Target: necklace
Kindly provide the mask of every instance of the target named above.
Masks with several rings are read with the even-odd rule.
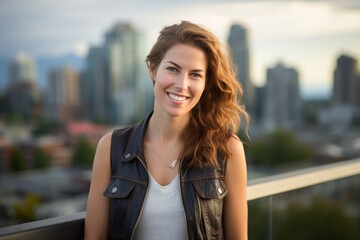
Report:
[[[166,166],[171,169],[174,169],[176,166],[178,162],[178,159],[177,158],[171,161],[166,163],[166,162],[163,161],[157,153],[157,152],[153,150],[153,152],[156,156],[156,158],[160,160],[160,162]]]
[[[178,159],[176,159],[171,162],[172,163],[167,164],[167,168],[168,167],[172,169],[174,169],[178,161]]]

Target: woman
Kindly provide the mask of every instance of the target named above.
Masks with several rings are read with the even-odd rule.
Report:
[[[237,81],[229,58],[216,37],[204,28],[184,20],[180,24],[166,27],[161,31],[157,41],[147,57],[147,63],[154,90],[154,110],[140,123],[105,135],[99,142],[95,156],[85,224],[85,239],[243,239],[247,239],[246,162],[242,143],[236,135],[242,119],[249,119],[244,107],[241,103],[242,89]]]

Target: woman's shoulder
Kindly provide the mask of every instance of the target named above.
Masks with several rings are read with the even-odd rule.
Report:
[[[109,146],[110,145],[113,138],[114,137],[116,137],[120,135],[123,135],[134,130],[134,127],[137,125],[135,124],[133,125],[132,125],[115,129],[112,131],[107,133],[101,137],[98,144],[101,145]]]
[[[237,160],[242,159],[245,157],[244,154],[244,148],[243,143],[237,135],[232,135],[229,139],[228,143],[231,154],[230,160],[232,161],[236,161]]]
[[[111,144],[111,140],[112,138],[113,132],[109,132],[102,136],[98,143],[98,148],[105,148],[105,149],[109,148]]]
[[[239,137],[237,135],[233,134],[234,135],[231,135],[228,142],[230,147],[230,148],[243,147],[243,143]]]
[[[114,129],[113,131],[109,132],[102,136],[98,143],[98,148],[101,149],[110,149],[112,143],[117,144],[115,145],[123,144],[129,141],[134,135],[138,135],[139,131],[141,131],[141,126],[138,122],[137,124],[133,124],[125,127]]]

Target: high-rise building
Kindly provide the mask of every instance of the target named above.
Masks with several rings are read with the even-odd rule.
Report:
[[[69,121],[78,118],[79,116],[80,105],[79,100],[80,91],[79,90],[79,73],[73,68],[69,65],[66,64],[61,67],[56,69],[51,70],[49,74],[49,81],[47,94],[47,110],[46,114],[48,118],[55,119],[61,121]]]
[[[9,64],[8,73],[9,78],[7,86],[5,90],[5,101],[6,101],[10,111],[28,119],[28,118],[37,116],[41,115],[41,107],[42,95],[36,84],[36,65],[34,60],[30,56],[23,53],[19,53],[13,58]]]
[[[264,125],[267,130],[271,130],[277,128],[291,129],[301,123],[301,102],[299,86],[299,78],[297,70],[286,66],[280,63],[275,66],[267,69],[267,76],[265,88],[265,102],[263,118]]]
[[[85,116],[90,119],[103,121],[106,120],[106,115],[107,109],[105,101],[106,92],[105,85],[105,66],[104,62],[105,60],[103,47],[98,47],[93,46],[89,50],[86,61],[86,70],[84,78],[82,82],[81,87],[83,90],[83,94],[82,98],[85,105]]]
[[[22,82],[14,83],[9,86],[5,89],[5,100],[6,104],[11,112],[16,114],[22,117],[26,120],[28,120],[33,117],[40,117],[42,114],[42,93],[33,81],[24,81]]]
[[[337,64],[334,73],[333,88],[332,101],[333,105],[345,105],[353,107],[360,107],[360,75],[357,68],[357,63],[356,59],[346,55],[342,55],[337,58]]]
[[[104,121],[115,124],[128,124],[143,118],[152,108],[152,84],[148,76],[146,69],[144,47],[144,36],[129,23],[117,23],[104,35],[104,42],[100,47],[94,46],[89,49],[86,61],[86,67],[84,73],[84,77],[81,82],[81,86],[82,92],[81,97],[84,104],[85,117],[89,119]]]
[[[105,35],[104,55],[105,57],[105,80],[104,84],[105,90],[107,113],[108,113],[107,120],[114,123],[126,124],[132,122],[136,114],[136,107],[135,109],[137,99],[136,90],[136,83],[138,80],[138,74],[137,63],[139,58],[138,33],[136,29],[129,23],[117,23]]]
[[[8,85],[10,85],[22,82],[36,82],[37,74],[35,61],[30,56],[25,54],[26,53],[18,53],[10,63],[9,68],[9,80]]]
[[[332,126],[335,131],[342,133],[348,127],[355,123],[360,121],[360,74],[357,68],[357,60],[349,56],[343,54],[338,57],[336,61],[336,66],[334,72],[332,98],[332,103],[330,107],[319,112],[318,117],[320,123]]]
[[[248,42],[248,33],[247,29],[243,26],[238,24],[233,24],[230,29],[229,37],[228,38],[228,42],[233,60],[236,65],[237,69],[237,80],[240,81],[243,86],[244,90],[244,96],[245,104],[250,114],[253,112],[255,105],[255,88],[251,80],[250,73],[250,62],[249,58],[250,58]]]

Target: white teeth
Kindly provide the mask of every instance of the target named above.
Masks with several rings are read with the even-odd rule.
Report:
[[[182,96],[180,96],[169,93],[169,95],[168,93],[169,97],[177,101],[182,101],[186,100],[186,97]]]

